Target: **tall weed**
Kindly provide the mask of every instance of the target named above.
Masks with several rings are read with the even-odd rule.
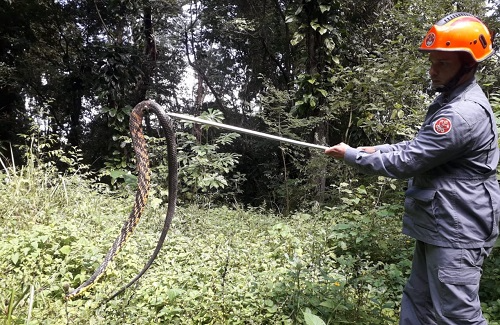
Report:
[[[287,217],[273,215],[263,208],[244,209],[221,206],[201,210],[198,205],[179,206],[164,247],[153,266],[137,284],[109,303],[101,305],[108,296],[134,276],[142,267],[157,241],[165,210],[160,187],[154,183],[149,205],[139,227],[112,264],[105,277],[94,287],[77,299],[67,302],[63,298],[66,291],[86,280],[100,263],[128,214],[133,201],[128,190],[113,192],[107,187],[97,185],[78,162],[69,172],[60,172],[55,163],[46,161],[33,149],[24,166],[9,167],[9,177],[4,172],[0,188],[0,304],[1,318],[9,323],[151,324],[397,324],[401,292],[410,268],[412,242],[400,234],[402,206],[390,199],[400,195],[398,184],[383,178],[364,186],[355,182],[340,184],[332,189],[338,197],[338,204],[329,208],[317,208],[314,215],[308,211],[296,212]],[[498,265],[495,251],[485,268],[483,302],[485,314],[491,324],[498,324]]]

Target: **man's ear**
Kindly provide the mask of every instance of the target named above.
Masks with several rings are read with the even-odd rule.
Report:
[[[463,68],[466,74],[467,73],[468,73],[472,71],[475,73],[477,69],[478,65],[477,63],[474,63],[470,64],[465,64],[464,63]]]

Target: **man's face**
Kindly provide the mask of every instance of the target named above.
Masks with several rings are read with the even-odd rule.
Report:
[[[462,64],[458,52],[432,51],[429,55],[429,60],[431,64],[429,71],[429,75],[431,79],[433,88],[438,88],[445,85],[457,74],[460,69]]]

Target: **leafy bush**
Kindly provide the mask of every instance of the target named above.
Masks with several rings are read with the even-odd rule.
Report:
[[[500,276],[499,278],[500,270],[500,242],[497,241],[497,245],[493,250],[489,257],[486,260],[483,267],[483,273],[481,281],[480,299],[482,300],[483,312],[490,325],[498,325],[500,322],[497,315],[500,315]]]
[[[402,205],[381,203],[380,194],[387,186],[392,192],[395,188],[393,180],[379,178],[378,182],[366,187],[343,183],[336,187],[342,203],[328,210],[320,212],[314,219],[301,217],[313,224],[315,219],[323,220],[320,224],[327,227],[321,229],[321,240],[316,239],[312,244],[316,252],[312,254],[314,263],[303,261],[295,257],[290,261],[294,267],[289,274],[290,280],[285,282],[282,292],[294,292],[295,298],[289,306],[291,311],[298,312],[294,305],[300,305],[314,312],[329,323],[384,324],[394,324],[397,319],[401,293],[410,269],[411,241],[400,233],[400,222],[398,217],[402,211]]]
[[[400,234],[401,205],[389,203],[392,196],[400,196],[395,182],[381,178],[369,185],[341,184],[333,189],[338,192],[339,204],[328,209],[317,209],[316,213],[296,212],[286,218],[273,215],[262,209],[231,209],[225,206],[202,210],[196,206],[180,206],[162,252],[152,267],[138,283],[110,302],[104,303],[106,298],[137,274],[154,248],[162,223],[164,206],[156,191],[136,232],[115,259],[104,277],[93,287],[76,299],[69,301],[63,299],[66,292],[86,280],[100,263],[119,230],[133,201],[130,192],[112,192],[84,179],[77,173],[61,175],[50,165],[35,163],[3,175],[0,185],[0,275],[0,309],[4,320],[9,324],[74,323],[97,324],[242,324],[393,324],[397,322],[400,296],[410,268],[411,242]],[[498,259],[491,258],[485,268],[483,305],[490,324],[498,323]]]
[[[214,129],[206,125],[202,126],[203,135],[202,139],[198,139],[192,132],[192,123],[187,121],[187,131],[176,131],[178,143],[179,187],[178,191],[179,199],[184,202],[205,204],[209,202],[234,200],[236,195],[240,193],[240,185],[245,179],[245,175],[233,171],[238,163],[240,155],[230,152],[223,152],[223,147],[231,144],[240,135],[236,133],[213,133]],[[168,163],[166,155],[167,149],[163,138],[148,138],[149,143],[154,144],[150,146],[153,178],[157,184],[167,184],[168,168]],[[224,115],[220,111],[210,109],[201,115],[201,118],[214,122],[222,123]],[[158,189],[157,193],[160,198],[165,199],[166,195],[165,191]]]
[[[29,310],[31,323],[46,322],[58,323],[69,322],[122,324],[150,323],[193,324],[207,323],[218,324],[282,324],[305,323],[319,318],[332,321],[358,319],[361,324],[368,314],[379,315],[381,309],[372,308],[369,312],[360,303],[360,292],[363,287],[363,296],[373,300],[384,289],[387,296],[391,290],[379,277],[390,273],[389,282],[398,276],[397,266],[383,267],[368,261],[361,261],[353,254],[335,255],[332,235],[338,222],[332,213],[314,215],[298,213],[285,220],[258,210],[241,211],[222,207],[209,210],[201,210],[194,207],[179,208],[165,247],[157,262],[137,285],[106,305],[100,306],[105,298],[139,271],[146,259],[144,252],[152,251],[161,223],[160,208],[149,209],[136,233],[118,256],[104,279],[80,298],[66,303],[62,298],[68,287],[75,287],[87,278],[99,264],[119,229],[120,220],[127,214],[123,207],[129,205],[122,199],[81,189],[83,181],[67,187],[69,203],[44,198],[55,207],[46,218],[31,220],[30,227],[23,227],[29,220],[14,220],[11,225],[20,224],[18,232],[2,231],[0,250],[0,272],[6,276],[1,285],[2,302],[9,301],[12,291],[17,302],[9,317],[12,322],[27,320]],[[39,184],[31,183],[35,199],[47,190]],[[32,287],[35,291],[30,299],[24,289]],[[74,213],[64,210],[76,202]],[[17,208],[28,212],[31,206],[25,205]],[[6,303],[2,307],[6,311],[14,304]],[[13,200],[11,196],[1,195],[2,200]],[[360,270],[355,278],[351,273],[354,269]],[[88,202],[78,196],[84,192]],[[78,206],[89,210],[85,214]],[[4,188],[8,190],[14,182]]]

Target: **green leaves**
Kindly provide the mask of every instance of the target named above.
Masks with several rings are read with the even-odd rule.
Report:
[[[68,245],[66,245],[62,247],[58,251],[64,255],[70,255],[71,251],[71,247]]]
[[[239,179],[231,177],[234,170],[238,162],[240,155],[229,152],[220,152],[221,146],[231,145],[235,139],[240,135],[236,133],[220,133],[210,139],[211,129],[206,125],[202,126],[206,134],[206,143],[200,143],[193,134],[185,132],[178,132],[179,146],[178,157],[179,165],[180,193],[185,196],[188,200],[196,199],[198,194],[203,196],[207,194],[211,194],[213,200],[224,196],[222,190],[230,185],[232,181],[239,181],[243,180],[244,175],[238,175]],[[223,121],[223,115],[221,111],[211,109],[201,115],[201,117],[212,121],[219,122]]]
[[[14,265],[17,265],[19,261],[20,255],[20,253],[18,252],[16,252],[11,255],[11,260]]]
[[[303,312],[304,318],[305,323],[308,325],[325,325],[326,323],[319,317],[311,313],[311,312],[309,309]]]
[[[41,197],[47,190],[37,185],[27,201],[8,195],[19,182],[13,177],[10,184],[0,183],[0,215],[5,215],[5,207],[17,204],[17,209],[0,224],[0,299],[4,317],[11,322],[24,323],[30,316],[32,322],[65,323],[69,320],[81,323],[120,323],[124,318],[133,323],[232,324],[246,324],[249,320],[261,324],[338,324],[347,323],[388,325],[397,322],[401,290],[410,268],[411,241],[400,234],[401,206],[377,202],[381,193],[394,191],[392,180],[377,179],[370,185],[361,186],[353,182],[339,184],[336,189],[345,202],[359,199],[358,204],[341,203],[328,209],[320,209],[317,213],[297,212],[285,218],[271,214],[263,209],[230,209],[226,207],[201,208],[184,204],[179,207],[164,247],[155,264],[138,284],[105,306],[98,305],[122,284],[135,275],[145,261],[145,254],[154,248],[161,223],[158,199],[148,208],[135,234],[115,259],[108,274],[82,298],[66,303],[61,299],[68,288],[84,282],[100,262],[119,230],[123,219],[127,216],[133,193],[124,192],[96,194],[88,181],[66,177],[64,181],[68,188],[69,203],[56,197]],[[485,313],[493,325],[496,319],[498,287],[498,259],[494,250],[483,277]],[[55,209],[49,217],[36,221],[19,218],[23,210],[30,211],[38,199],[45,200]],[[153,196],[160,193],[157,187]]]

